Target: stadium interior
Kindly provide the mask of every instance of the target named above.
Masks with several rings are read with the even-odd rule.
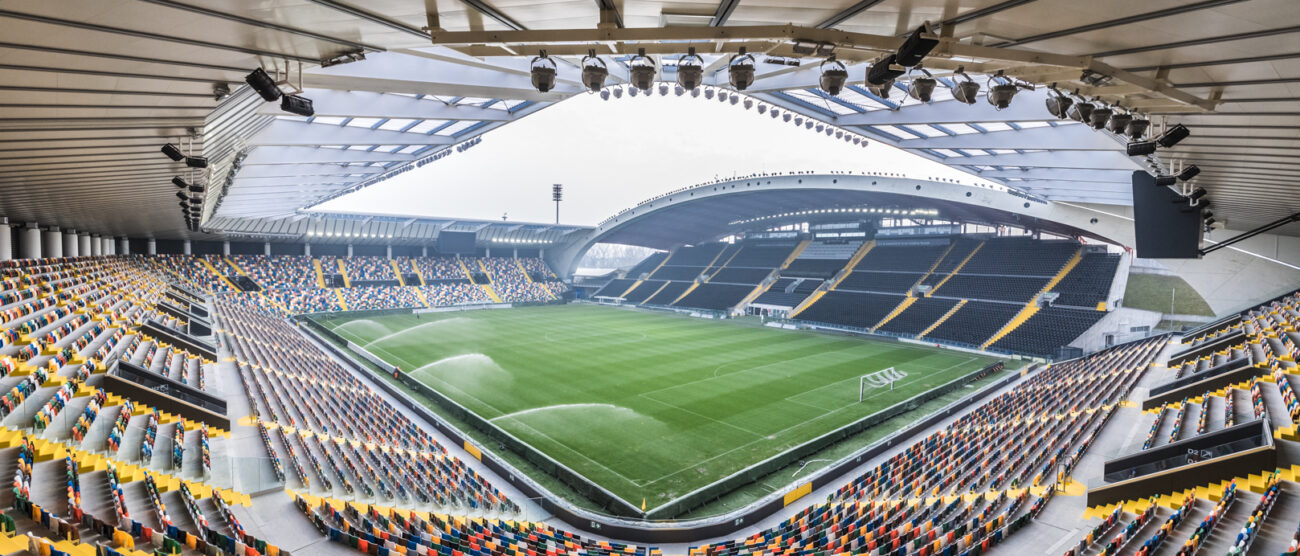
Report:
[[[5,0],[0,8],[0,465],[13,481],[0,497],[0,555],[435,555],[439,556],[1012,555],[1300,554],[1300,153],[1300,5],[1294,0],[532,0]],[[727,173],[691,184],[672,181],[649,136],[644,165],[617,168],[589,155],[572,172],[600,173],[609,190],[646,178],[641,202],[588,219],[562,215],[561,206],[622,206],[561,185],[574,176],[519,170],[552,222],[486,218],[455,201],[467,194],[495,211],[519,190],[437,170],[493,149],[494,139],[582,99],[648,112],[645,98],[680,99],[791,132],[765,141],[814,152],[827,143],[880,157],[868,167],[836,153],[812,170],[732,152]],[[447,198],[425,208],[417,196],[390,195],[378,212],[354,207],[403,179]],[[547,145],[571,129],[525,137],[536,157],[573,158]]]

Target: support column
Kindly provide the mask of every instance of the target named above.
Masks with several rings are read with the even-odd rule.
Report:
[[[88,256],[92,256],[91,241],[90,235],[84,232],[78,235],[78,251],[80,255],[84,257]]]
[[[148,239],[146,249],[148,255],[156,255],[157,253],[156,241],[153,239]]]
[[[12,229],[8,223],[6,217],[2,223],[0,223],[0,260],[8,260],[13,259],[12,244]]]
[[[190,240],[187,239],[183,241],[183,255],[192,255],[192,245]]]
[[[311,250],[311,246],[309,243],[305,243],[304,246],[304,255],[309,257],[312,255]]]
[[[222,252],[223,256],[230,256],[230,243],[227,239],[222,242]]]
[[[347,248],[347,257],[352,259],[353,255],[353,245],[348,243]]]
[[[62,234],[57,226],[51,226],[48,230],[43,233],[43,244],[45,256],[53,258],[63,258]]]
[[[271,244],[268,242],[264,242],[264,255],[266,256],[270,256],[271,254]]]
[[[78,248],[79,247],[75,230],[65,230],[62,234],[63,253],[65,257],[76,257],[80,256]]]
[[[422,257],[428,257],[428,247],[426,246],[422,246]]]
[[[98,235],[93,235],[89,238],[91,254],[95,256],[102,256],[102,243]]]
[[[390,259],[394,258],[392,256],[392,249],[391,245],[387,245],[389,246],[386,246],[386,258]]]
[[[21,257],[29,259],[38,259],[42,257],[41,244],[41,231],[34,222],[30,222],[22,229],[21,242]]]
[[[102,238],[104,243],[103,250],[106,255],[115,255],[117,254],[115,238],[110,236]]]
[[[515,247],[512,250],[512,258],[518,259],[518,249],[519,248]]]
[[[125,237],[121,237],[118,242],[118,248],[115,252],[122,255],[130,255],[130,249],[129,238]]]

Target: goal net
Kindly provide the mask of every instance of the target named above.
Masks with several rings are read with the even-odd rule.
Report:
[[[862,402],[868,389],[875,389],[887,387],[892,391],[894,382],[902,379],[906,377],[908,373],[895,369],[893,366],[882,370],[864,375],[860,376],[859,402]]]

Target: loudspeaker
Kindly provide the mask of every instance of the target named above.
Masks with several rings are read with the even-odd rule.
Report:
[[[1180,259],[1199,258],[1199,246],[1202,236],[1202,218],[1200,210],[1182,211],[1188,206],[1186,202],[1173,202],[1180,196],[1169,188],[1156,186],[1156,177],[1141,171],[1133,171],[1132,182],[1136,257],[1145,258],[1161,258]]]

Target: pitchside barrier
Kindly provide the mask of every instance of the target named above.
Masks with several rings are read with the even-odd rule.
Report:
[[[715,500],[733,490],[767,476],[807,456],[964,385],[1002,369],[1003,363],[998,361],[981,370],[904,401],[737,472],[646,513],[492,424],[442,394],[400,372],[398,378],[404,385],[474,426],[538,467],[616,515],[605,515],[575,506],[546,489],[454,427],[387,380],[376,378],[373,382],[456,444],[467,447],[471,455],[549,512],[571,526],[590,533],[641,543],[683,543],[730,535],[773,514],[819,488],[844,481],[843,475],[955,414],[971,408],[977,402],[1028,374],[1032,369],[1008,375],[969,394],[815,473],[799,484],[768,495],[740,509],[717,516],[677,522],[671,518]],[[318,340],[320,344],[359,371],[374,372],[357,362],[354,354],[391,373],[397,369],[307,317],[303,330]]]

